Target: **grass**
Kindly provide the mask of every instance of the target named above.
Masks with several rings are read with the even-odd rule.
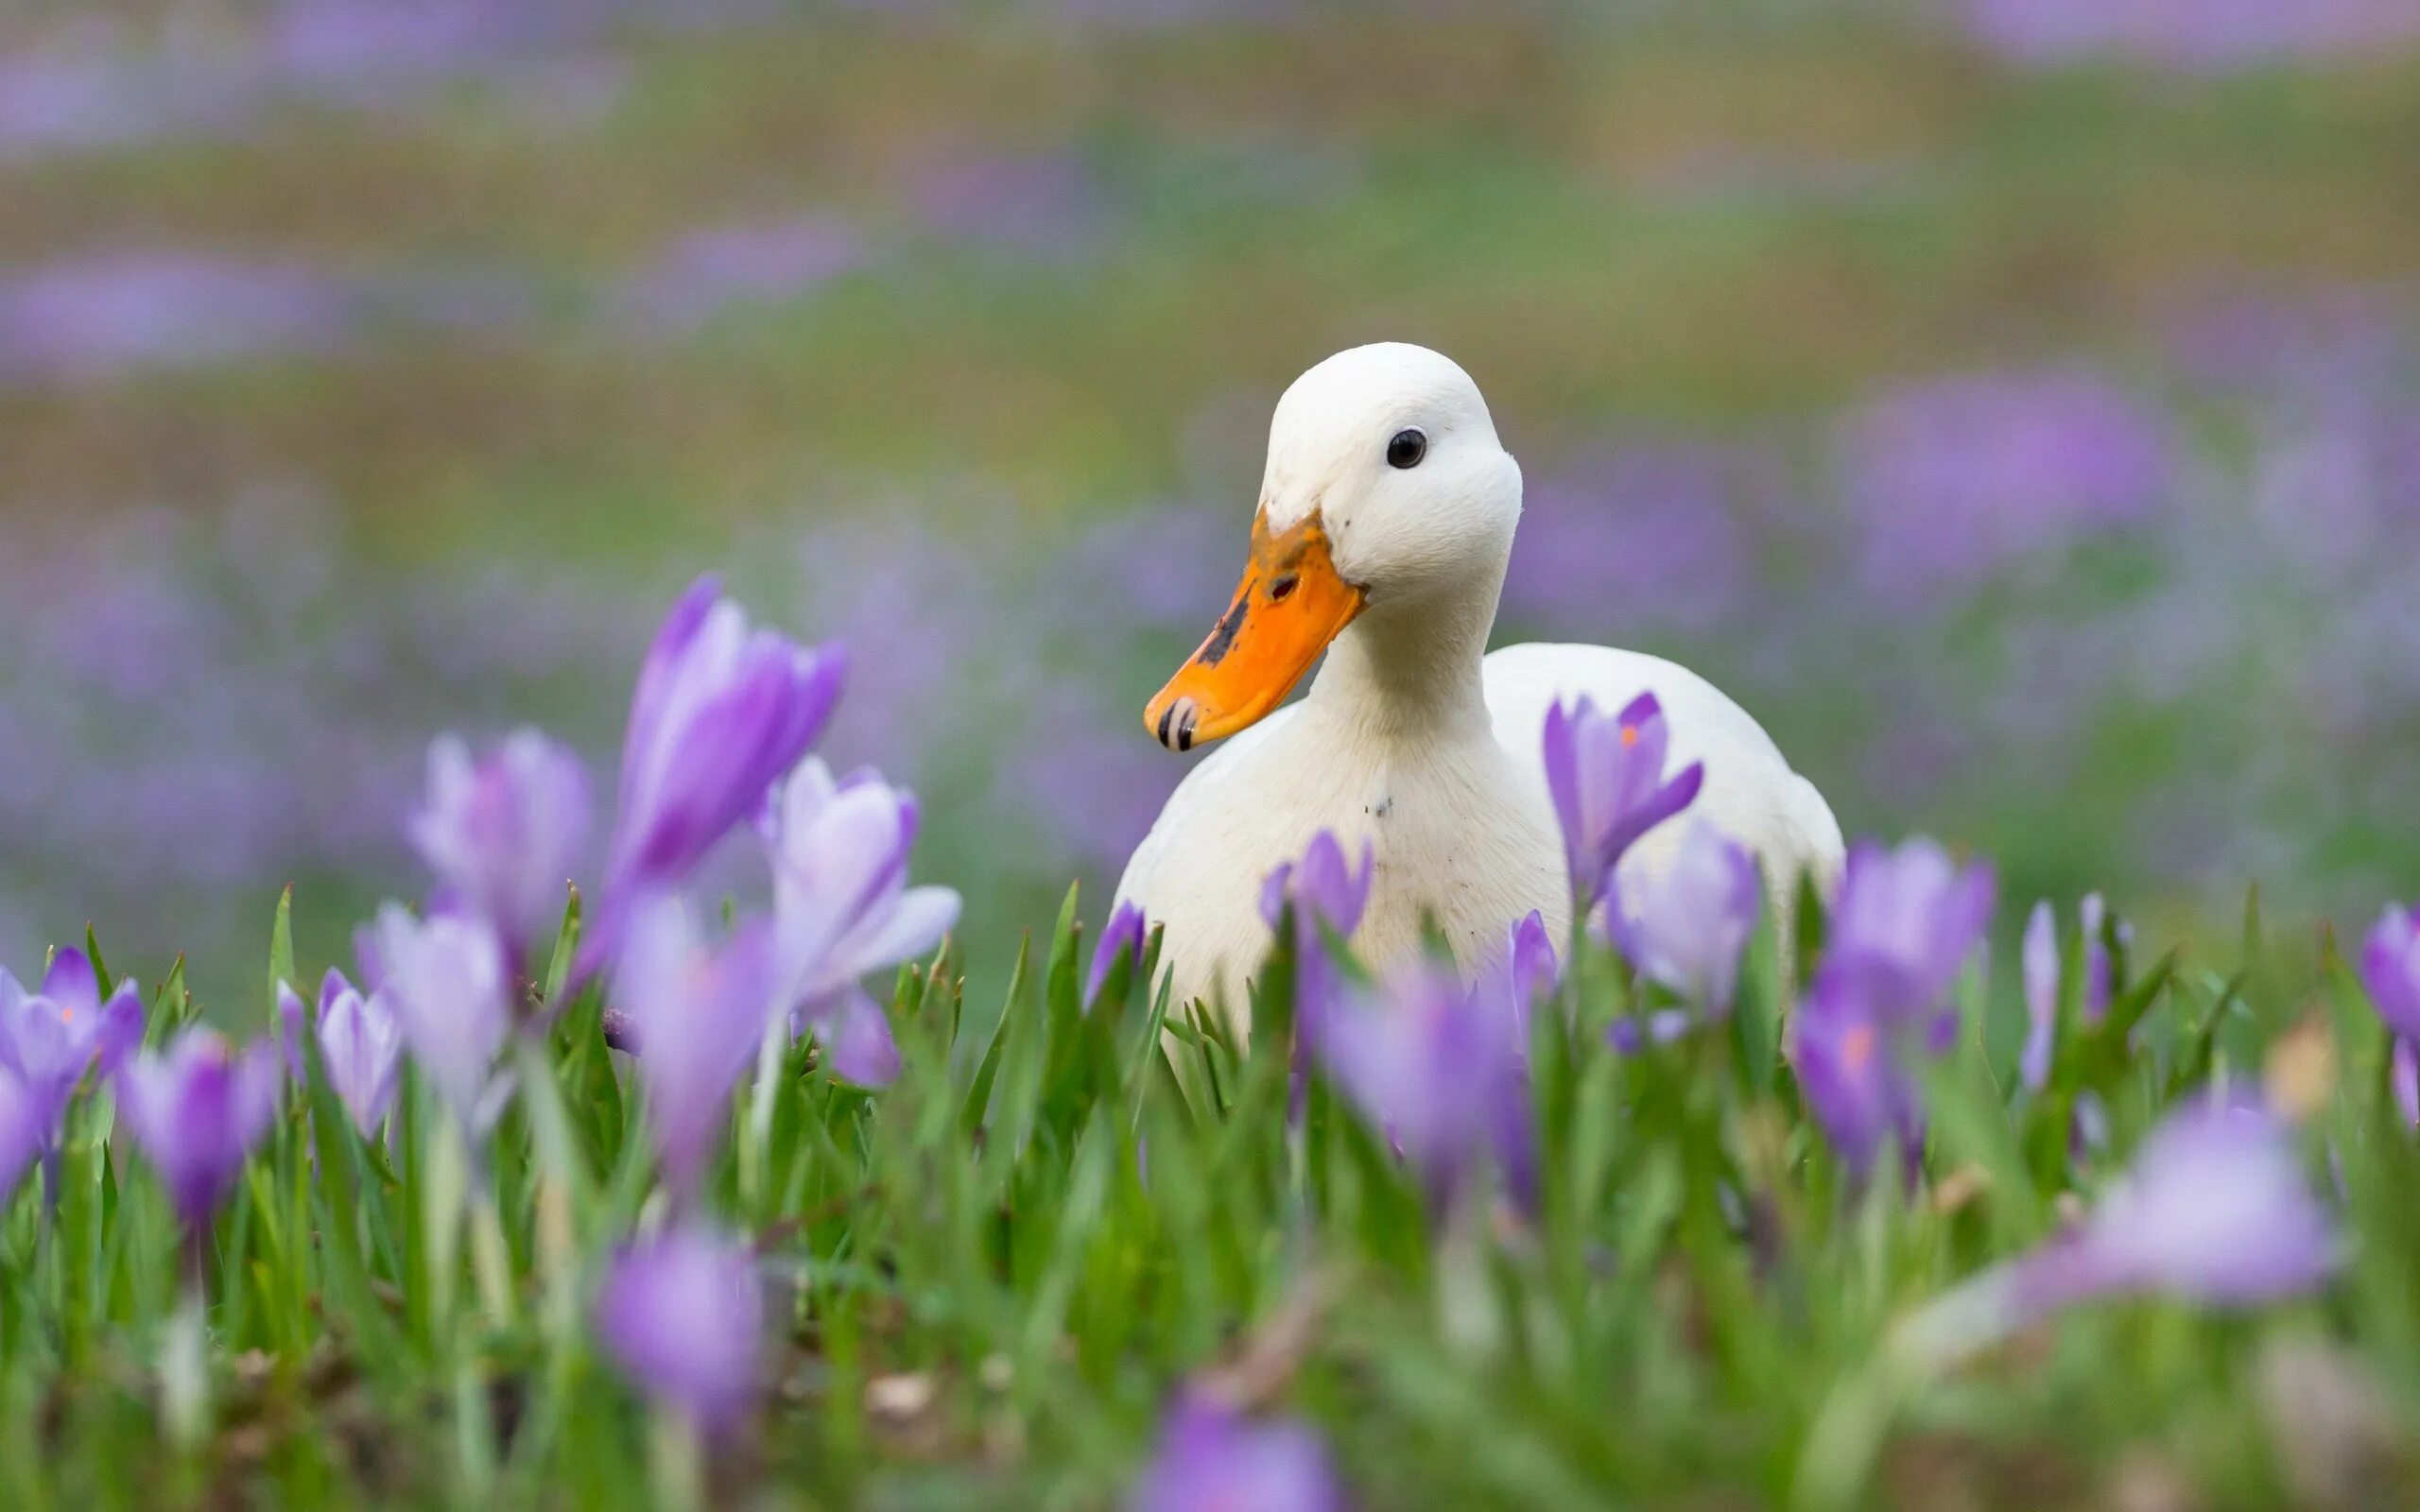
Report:
[[[1643,995],[1610,954],[1583,956],[1557,1013],[1536,1014],[1530,1069],[1544,1181],[1533,1216],[1492,1199],[1441,1211],[1323,1081],[1288,1120],[1289,960],[1271,958],[1248,1054],[1134,988],[1152,969],[1121,963],[1089,1005],[1075,896],[1022,957],[996,1015],[963,1002],[954,955],[900,974],[892,1010],[907,1069],[878,1093],[835,1084],[794,1047],[760,1108],[745,1087],[705,1206],[753,1240],[775,1296],[760,1402],[744,1435],[708,1459],[711,1505],[1114,1506],[1181,1383],[1305,1414],[1326,1433],[1365,1507],[2131,1506],[2148,1485],[2209,1508],[2305,1505],[2343,1474],[2368,1506],[2420,1490],[2403,1449],[2420,1387],[2420,1223],[2410,1201],[2420,1158],[2386,1097],[2384,1031],[2334,952],[2280,949],[2249,916],[2239,961],[2132,963],[2100,1028],[2079,1020],[2074,953],[2055,1074],[2039,1096],[2014,1091],[2014,1045],[1980,972],[1964,984],[1966,1033],[1927,1087],[1932,1128],[1919,1180],[1858,1185],[1807,1121],[1781,1056],[1785,944],[1769,926],[1752,946],[1740,1009],[1725,1025],[1636,1057],[1612,1054],[1603,1031]],[[180,1246],[169,1213],[95,1091],[73,1113],[52,1216],[31,1180],[0,1223],[0,1498],[16,1506],[641,1506],[653,1497],[645,1414],[588,1341],[586,1301],[611,1246],[661,1218],[627,1064],[599,1044],[593,989],[515,1047],[521,1090],[485,1153],[495,1246],[452,1235],[441,1115],[410,1077],[384,1146],[358,1140],[318,1074],[288,1105],[206,1244],[214,1427],[183,1451],[161,1440],[154,1362],[177,1292]],[[2201,1085],[2259,1083],[2267,1074],[2344,1215],[2350,1258],[2324,1296],[2240,1317],[2154,1300],[2106,1304],[2038,1326],[1954,1372],[1910,1374],[1893,1327],[1967,1274],[2041,1240],[2107,1182],[2160,1111]],[[2108,1108],[2109,1147],[2071,1153],[2070,1108],[2088,1091]],[[174,974],[152,1000],[154,1038],[197,1011]],[[2337,1396],[2315,1408],[2282,1386],[2316,1372]],[[266,974],[292,971],[283,910]]]

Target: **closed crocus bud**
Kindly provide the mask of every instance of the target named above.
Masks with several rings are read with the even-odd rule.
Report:
[[[720,1434],[738,1426],[753,1396],[764,1325],[764,1305],[753,1257],[746,1246],[700,1228],[681,1228],[624,1248],[613,1259],[596,1304],[594,1322],[598,1339],[621,1373],[650,1401],[681,1416],[702,1434]]]
[[[761,919],[747,924],[718,945],[701,938],[684,907],[675,900],[658,899],[642,903],[631,919],[614,991],[635,1034],[638,1075],[646,1092],[646,1112],[667,1186],[684,1205],[728,1122],[727,1094],[754,1056],[773,1006],[770,929]]]
[[[141,1044],[145,1018],[138,988],[130,978],[104,1001],[97,977],[87,955],[69,948],[56,953],[39,993],[28,994],[4,971],[0,971],[0,1068],[14,1075],[38,1125],[54,1134],[78,1084],[89,1072],[108,1076]]]
[[[365,1138],[373,1138],[390,1110],[399,1081],[403,1036],[383,994],[362,995],[340,971],[332,968],[323,978],[315,1013],[283,982],[278,988],[283,1046],[289,1072],[299,1081],[305,1075],[301,1054],[301,1036],[307,1031],[317,1035],[324,1074],[351,1121]]]
[[[1294,1419],[1254,1420],[1221,1405],[1200,1399],[1180,1400],[1166,1419],[1155,1457],[1137,1481],[1129,1503],[1132,1512],[1223,1512],[1227,1509],[1249,1509],[1253,1512],[1342,1512],[1346,1501],[1322,1441],[1312,1428]]]
[[[1545,772],[1564,837],[1572,885],[1583,900],[1592,902],[1606,895],[1616,867],[1632,845],[1654,827],[1686,809],[1697,798],[1704,777],[1703,763],[1692,763],[1668,779],[1665,770],[1669,752],[1669,734],[1659,702],[1652,694],[1642,694],[1616,714],[1608,716],[1584,696],[1572,705],[1558,701],[1547,713],[1542,737]]]
[[[810,758],[790,776],[768,817],[767,837],[775,894],[774,954],[778,1002],[796,1008],[824,1044],[836,1073],[859,1084],[885,1085],[898,1074],[898,1057],[888,1021],[858,983],[868,973],[891,971],[934,950],[959,917],[960,897],[946,886],[908,886],[908,862],[919,823],[914,797],[867,770],[837,783],[821,762]]]
[[[1098,996],[1113,968],[1122,954],[1139,970],[1150,930],[1144,914],[1130,902],[1121,902],[1116,904],[1099,937],[1087,977],[1085,995],[1087,1004]]]
[[[476,1143],[500,1109],[494,1064],[510,1032],[511,1017],[505,954],[492,929],[481,919],[450,913],[419,919],[398,904],[389,903],[380,910],[374,929],[375,955],[385,974],[380,989],[414,1058],[472,1142]]]
[[[678,886],[718,841],[764,806],[769,790],[798,762],[824,727],[839,693],[846,662],[838,647],[805,648],[772,631],[750,628],[745,613],[710,576],[702,578],[678,602],[651,646],[635,690],[626,737],[604,900],[582,953],[582,964],[593,966],[614,951],[623,915],[642,896]]]
[[[559,927],[566,908],[567,889],[588,840],[591,814],[589,785],[583,766],[572,750],[526,727],[476,758],[460,739],[449,735],[435,742],[429,750],[426,797],[410,824],[411,842],[441,884],[441,898],[485,917],[510,950],[517,954]]]
[[[1727,1015],[1735,1001],[1742,955],[1756,924],[1761,896],[1755,865],[1747,852],[1701,820],[1690,825],[1669,865],[1650,875],[1627,868],[1616,872],[1616,889],[1607,908],[1612,937],[1641,975],[1659,983],[1708,1015]]]
[[[1507,968],[1512,1001],[1525,1019],[1529,1010],[1542,998],[1553,994],[1561,985],[1561,966],[1542,914],[1534,909],[1512,926],[1508,939]]]
[[[1272,930],[1277,927],[1287,903],[1293,902],[1304,946],[1317,942],[1321,926],[1346,939],[1355,933],[1366,908],[1374,873],[1374,847],[1365,837],[1357,851],[1357,861],[1349,860],[1344,847],[1332,832],[1322,830],[1314,836],[1300,860],[1278,867],[1263,882],[1262,915]]]
[[[164,1053],[141,1055],[122,1068],[117,1076],[118,1102],[131,1134],[161,1179],[182,1222],[199,1229],[233,1189],[251,1152],[268,1129],[275,1114],[281,1074],[277,1048],[266,1040],[239,1051],[209,1029],[184,1031]]]
[[[2051,1067],[2060,989],[2061,960],[2052,904],[2043,900],[2032,912],[2022,943],[2020,960],[2023,995],[2030,1023],[2020,1057],[2020,1075],[2025,1087],[2037,1091],[2047,1084]]]

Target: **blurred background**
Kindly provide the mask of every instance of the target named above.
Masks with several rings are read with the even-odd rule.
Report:
[[[648,632],[677,590],[713,566],[769,621],[853,645],[858,672],[826,751],[915,783],[926,800],[919,872],[960,886],[987,971],[1083,877],[1091,914],[1184,765],[1144,736],[1140,705],[1209,626],[1239,569],[1270,409],[1286,382],[1334,349],[1378,337],[1436,345],[1478,377],[1530,486],[1498,637],[1603,640],[1684,659],[1740,698],[1862,833],[1927,831],[1998,857],[2012,902],[2103,886],[2158,935],[2230,927],[2255,881],[2274,909],[2355,919],[2420,878],[2420,0],[1961,0],[1331,5],[1291,0],[16,0],[0,18],[0,954],[22,974],[93,920],[118,968],[155,977],[181,948],[204,993],[253,1001],[276,890],[296,882],[303,959],[328,961],[376,895],[422,888],[402,834],[429,736],[538,721],[588,751],[608,792],[624,700]]]

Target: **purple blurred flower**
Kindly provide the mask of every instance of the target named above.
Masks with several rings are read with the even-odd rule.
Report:
[[[281,1070],[277,1046],[264,1040],[238,1052],[215,1032],[198,1028],[185,1031],[163,1054],[144,1053],[119,1071],[117,1083],[120,1105],[130,1132],[160,1177],[182,1221],[192,1229],[205,1225],[217,1205],[232,1192],[251,1149],[268,1129],[276,1112]]]
[[[923,174],[912,186],[911,197],[918,213],[938,233],[1038,260],[1063,260],[1080,255],[1098,242],[1107,217],[1100,182],[1080,157],[1064,152],[1024,156],[995,155],[943,163]]]
[[[2360,962],[2360,976],[2378,1014],[2397,1040],[2420,1041],[2420,915],[2400,905],[2388,905],[2366,939]]]
[[[1752,566],[1733,504],[1737,469],[1730,455],[1713,446],[1648,443],[1593,455],[1539,476],[1525,490],[1522,519],[1503,593],[1506,613],[1559,633],[1602,635],[1617,627],[1708,632],[1723,623],[1748,594]]]
[[[1164,1425],[1156,1455],[1134,1486],[1129,1503],[1132,1512],[1340,1512],[1345,1500],[1324,1445],[1312,1428],[1295,1419],[1255,1422],[1219,1403],[1195,1396],[1176,1402]]]
[[[548,936],[561,925],[567,904],[567,887],[580,859],[592,817],[586,771],[575,753],[533,729],[523,728],[475,761],[464,742],[450,734],[436,741],[428,750],[426,799],[410,823],[411,841],[451,899],[483,916],[515,955],[531,940]]]
[[[672,245],[652,266],[634,276],[620,291],[619,305],[636,324],[676,330],[697,327],[737,306],[771,304],[797,299],[866,264],[868,252],[862,238],[850,227],[828,215],[809,215],[775,221],[717,227],[686,235]]]
[[[797,764],[823,727],[838,696],[846,661],[838,648],[806,649],[769,630],[752,630],[739,605],[721,596],[712,576],[700,578],[675,606],[650,648],[634,692],[624,749],[617,815],[600,914],[580,954],[591,967],[614,950],[621,915],[640,894],[678,886],[723,836],[763,806],[773,784]]]
[[[262,354],[324,351],[338,345],[358,325],[364,314],[359,292],[326,275],[295,266],[245,264],[172,251],[137,251],[87,257],[0,279],[0,381],[88,382],[112,379],[140,369],[189,367]]]
[[[2009,562],[2084,537],[2133,528],[2145,523],[2174,491],[2176,466],[2166,420],[2100,376],[2049,369],[1942,379],[1899,389],[1849,415],[1841,438],[1841,488],[1856,516],[1862,582],[1876,603],[1921,609],[1980,583]]]
[[[2286,60],[2356,57],[2420,43],[2420,9],[2406,0],[2296,0],[2289,5],[2248,0],[1964,0],[1962,10],[1966,29],[1985,47],[2016,62],[2041,67],[2101,58],[2202,73],[2227,72]]]
[[[614,984],[614,996],[636,1034],[637,1069],[666,1182],[678,1202],[687,1202],[727,1124],[726,1098],[760,1046],[773,1004],[772,937],[765,920],[752,920],[717,945],[702,939],[680,901],[666,897],[647,900],[634,910]]]
[[[95,971],[83,952],[67,948],[55,954],[39,994],[28,994],[4,971],[0,971],[0,1068],[16,1077],[46,1143],[55,1134],[74,1091],[89,1071],[108,1077],[142,1041],[145,1016],[138,988],[132,978],[121,983],[104,1003]]]
[[[18,1182],[51,1140],[53,1130],[40,1120],[35,1103],[13,1075],[0,1072],[0,1211],[5,1211],[6,1200],[13,1193]]]
[[[1357,867],[1348,862],[1344,849],[1333,833],[1323,830],[1314,836],[1299,861],[1281,864],[1263,882],[1261,914],[1272,930],[1278,928],[1288,902],[1295,906],[1298,924],[1307,941],[1316,941],[1321,925],[1348,939],[1357,928],[1365,910],[1374,872],[1374,846],[1368,838],[1363,839]]]
[[[752,1400],[764,1325],[764,1304],[752,1253],[744,1244],[695,1228],[681,1228],[624,1248],[614,1258],[597,1300],[595,1322],[598,1338],[624,1376],[650,1400],[689,1418],[701,1430],[713,1434],[735,1428]]]
[[[935,948],[959,918],[960,898],[946,886],[907,886],[908,854],[918,832],[918,810],[913,797],[868,769],[836,783],[821,761],[809,758],[793,772],[769,812],[766,835],[774,881],[776,1001],[784,1008],[795,1005],[829,1049],[834,1070],[851,1081],[885,1085],[898,1074],[898,1055],[884,1010],[859,987],[859,978],[920,957]]]
[[[2061,961],[2052,904],[2046,900],[2039,902],[2031,916],[2021,947],[2022,989],[2029,1019],[2028,1034],[2020,1057],[2020,1076],[2026,1088],[2038,1091],[2047,1084],[2051,1067],[2059,1001]]]
[[[2396,1107],[2408,1125],[2420,1127],[2420,1049],[2410,1040],[2398,1038],[2394,1040],[2391,1062],[2390,1088]]]
[[[1820,970],[1811,989],[1800,1005],[1794,1027],[1792,1063],[1808,1109],[1851,1170],[1862,1177],[1889,1141],[1895,1141],[1904,1154],[1911,1155],[1921,1142],[1923,1125],[1919,1093],[1902,1060],[1930,1048],[1901,1025],[1876,1020],[1865,996],[1846,988],[1841,973]]]
[[[1694,801],[1703,782],[1703,763],[1692,763],[1668,781],[1664,775],[1670,739],[1659,703],[1652,694],[1642,694],[1614,717],[1604,716],[1585,696],[1573,706],[1558,701],[1547,713],[1542,739],[1547,782],[1564,835],[1572,884],[1584,902],[1606,896],[1616,865],[1630,846],[1653,827],[1684,811]]]
[[[323,1069],[332,1089],[362,1137],[373,1139],[390,1110],[398,1086],[404,1038],[383,992],[365,997],[338,970],[331,968],[323,977],[315,1016],[307,1013],[304,1003],[282,981],[278,987],[285,1056],[290,1074],[300,1082],[305,1075],[299,1040],[308,1018],[317,1033]]]
[[[1475,1164],[1493,1152],[1517,1194],[1527,1201],[1533,1187],[1534,1159],[1519,1014],[1509,995],[1486,984],[1474,989],[1442,968],[1424,964],[1391,974],[1380,996],[1360,995],[1338,1005],[1325,1020],[1313,1051],[1372,1125],[1382,1130],[1439,1199],[1452,1196]]]
[[[1526,1022],[1527,1014],[1542,997],[1553,994],[1561,985],[1561,964],[1540,911],[1533,909],[1511,928],[1506,960],[1510,989],[1514,1005]]]
[[[1824,971],[1841,979],[1840,988],[1864,998],[1869,1016],[1885,1024],[1901,1024],[1933,1019],[1980,940],[1991,917],[1996,888],[1991,868],[1980,862],[1960,868],[1937,843],[1920,836],[1891,850],[1870,841],[1851,849],[1824,954]]]
[[[373,936],[377,970],[364,974],[383,978],[379,988],[414,1058],[474,1144],[500,1111],[507,1084],[496,1076],[495,1062],[510,1033],[511,1010],[504,952],[485,921],[449,913],[418,919],[397,903],[387,903],[377,915]]]
[[[1115,907],[1100,935],[1087,977],[1084,1001],[1088,1004],[1098,997],[1120,955],[1126,956],[1134,971],[1140,971],[1149,935],[1149,923],[1139,907],[1121,900]]]
[[[1617,869],[1606,911],[1612,936],[1634,969],[1711,1016],[1726,1015],[1734,1005],[1742,954],[1755,927],[1761,894],[1755,864],[1746,851],[1702,820],[1691,824],[1670,863],[1651,876],[1633,868]]]

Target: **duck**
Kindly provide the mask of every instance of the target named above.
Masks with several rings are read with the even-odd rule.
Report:
[[[1842,833],[1829,805],[1749,713],[1703,677],[1666,659],[1596,644],[1522,644],[1488,650],[1522,506],[1522,472],[1501,441],[1478,384],[1449,357],[1417,345],[1387,341],[1340,352],[1301,374],[1276,403],[1241,583],[1201,644],[1145,707],[1145,728],[1172,753],[1223,742],[1182,779],[1125,868],[1115,899],[1163,931],[1160,961],[1172,1004],[1204,1003],[1239,1034],[1251,979],[1273,944],[1262,905],[1264,882],[1325,831],[1370,861],[1370,890],[1353,945],[1373,968],[1420,954],[1438,930],[1464,971],[1477,973],[1502,960],[1514,926],[1535,911],[1560,949],[1571,941],[1573,899],[1541,747],[1546,715],[1558,702],[1618,709],[1651,692],[1670,730],[1670,768],[1703,763],[1703,782],[1690,815],[1752,854],[1774,907],[1787,909],[1805,876],[1829,893],[1843,866]],[[1667,821],[1642,837],[1621,863],[1650,882],[1678,852],[1685,826]],[[1306,696],[1285,700],[1317,663]]]

